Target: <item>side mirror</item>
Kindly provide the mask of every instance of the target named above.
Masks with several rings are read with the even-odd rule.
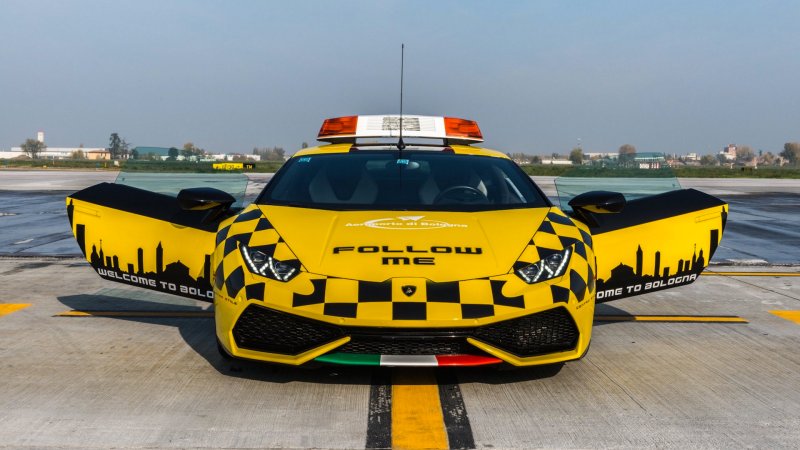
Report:
[[[237,200],[234,197],[227,193],[218,189],[205,187],[191,188],[183,189],[178,193],[177,200],[180,207],[185,210],[198,211],[209,210],[218,208],[222,211],[229,209],[232,204]]]
[[[624,197],[621,193],[606,191],[591,191],[579,195],[570,200],[568,204],[573,210],[578,217],[591,226],[597,226],[598,222],[594,216],[594,214],[620,213],[626,205],[626,201]]]

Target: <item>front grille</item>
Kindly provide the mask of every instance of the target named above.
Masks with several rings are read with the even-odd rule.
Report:
[[[255,305],[249,305],[241,315],[233,329],[233,336],[236,343],[239,348],[265,352],[292,355],[296,355],[343,337],[342,330],[337,327],[314,321],[307,320]]]
[[[481,353],[478,349],[466,342],[468,336],[520,357],[526,357],[571,350],[577,346],[579,333],[576,325],[566,308],[560,307],[538,313],[485,326],[447,331],[426,329],[411,329],[342,327],[299,317],[256,305],[248,305],[233,328],[233,337],[238,347],[251,350],[290,355],[296,355],[331,342],[345,336],[351,336],[351,341],[333,351],[355,354],[404,355],[448,355]]]
[[[475,338],[520,357],[526,357],[575,349],[579,334],[577,327],[568,311],[561,306],[547,311],[478,328],[472,333]]]
[[[411,338],[407,337],[392,338],[384,337],[369,337],[353,336],[350,342],[336,349],[337,352],[359,354],[404,355],[446,355],[474,354],[480,351],[469,344],[462,338],[416,337]]]

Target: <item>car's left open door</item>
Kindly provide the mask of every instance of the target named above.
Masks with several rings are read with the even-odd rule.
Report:
[[[694,281],[708,264],[720,242],[727,219],[728,205],[720,199],[693,189],[682,189],[635,199],[626,203],[621,212],[609,213],[584,211],[584,221],[589,222],[597,265],[596,302],[603,302],[688,284]]]
[[[66,198],[68,215],[73,233],[81,250],[96,272],[104,279],[204,301],[213,301],[213,291],[211,287],[211,256],[214,250],[218,221],[208,221],[208,210],[188,210],[181,208],[175,197],[119,184],[102,183],[77,192]]]

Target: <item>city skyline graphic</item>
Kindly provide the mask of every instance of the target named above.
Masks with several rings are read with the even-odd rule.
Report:
[[[103,240],[91,244],[91,251],[87,253],[86,230],[85,224],[75,224],[75,236],[81,251],[101,277],[131,285],[159,291],[208,301],[213,298],[198,293],[206,294],[212,290],[211,283],[211,254],[204,255],[204,264],[197,277],[192,276],[191,269],[179,259],[169,262],[165,262],[165,248],[161,240],[151,251],[147,252],[142,247],[138,248],[135,262],[129,262],[114,254],[108,253],[103,247]],[[110,275],[104,275],[100,269],[129,275],[128,279],[121,278]],[[155,258],[155,270],[146,270],[148,258]],[[68,208],[68,217],[72,225],[73,219],[73,206],[71,202]],[[180,292],[179,286],[184,286],[192,289],[198,294],[192,295],[192,292]],[[155,280],[155,286],[139,281],[143,278]],[[162,282],[176,286],[176,291],[163,286]],[[130,276],[136,277],[134,282]]]
[[[699,274],[710,260],[717,248],[720,234],[718,229],[711,229],[709,235],[709,249],[707,257],[702,246],[698,252],[696,243],[691,257],[678,259],[677,264],[662,267],[662,260],[661,251],[657,250],[653,255],[653,273],[644,273],[644,263],[645,251],[639,243],[635,255],[635,268],[621,262],[611,270],[611,275],[605,279],[597,278],[597,288],[598,292],[642,284],[686,275]],[[648,290],[648,292],[689,283],[694,280],[685,280],[669,285],[665,285]],[[604,301],[634,295],[624,290],[621,295],[610,295],[603,298]],[[642,292],[636,291],[636,295]]]

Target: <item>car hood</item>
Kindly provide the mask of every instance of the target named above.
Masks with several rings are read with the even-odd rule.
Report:
[[[327,276],[368,281],[380,281],[401,277],[421,277],[436,282],[442,282],[489,277],[508,273],[549,211],[548,207],[477,212],[387,211],[337,211],[261,205],[260,209],[308,272]]]

